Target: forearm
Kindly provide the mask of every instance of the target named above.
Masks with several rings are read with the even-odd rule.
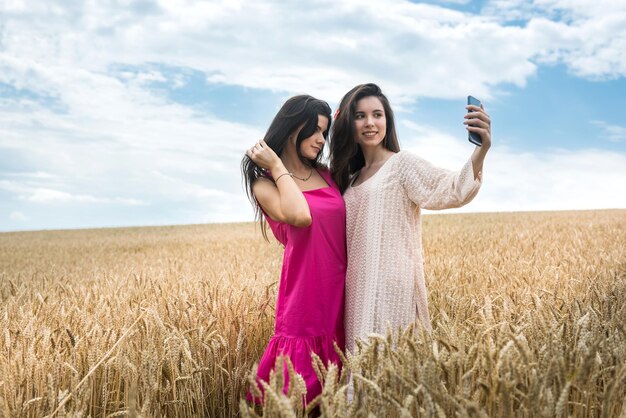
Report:
[[[491,145],[484,145],[482,146],[476,146],[474,151],[471,157],[473,167],[474,179],[478,180],[481,172],[482,172],[485,157]]]
[[[435,166],[423,159],[408,153],[401,153],[395,166],[400,174],[400,181],[410,200],[423,209],[437,210],[460,207],[472,200],[480,187],[480,182],[475,180],[473,170],[473,162],[469,159],[459,171],[453,171]]]
[[[304,195],[287,170],[281,162],[270,169],[272,176],[275,180],[279,195],[279,206],[285,222],[297,226],[308,226],[311,222],[311,216],[308,204]]]

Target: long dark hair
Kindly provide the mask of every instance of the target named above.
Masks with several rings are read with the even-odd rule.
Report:
[[[312,168],[321,167],[322,149],[315,160],[305,158],[301,153],[300,146],[303,140],[317,132],[319,115],[327,117],[329,122],[328,128],[330,129],[331,119],[331,108],[326,102],[307,95],[298,95],[287,100],[274,118],[263,139],[268,146],[280,157],[290,137],[297,129],[301,127],[296,139],[296,151],[301,162]],[[263,236],[267,240],[266,224],[263,219],[262,210],[253,193],[253,186],[257,179],[264,177],[272,180],[268,172],[256,164],[247,155],[242,158],[241,167],[244,187],[255,212],[255,220],[260,223]],[[328,130],[323,135],[328,138]]]
[[[394,152],[400,151],[395,125],[393,112],[387,98],[377,84],[369,83],[356,86],[345,94],[340,103],[337,116],[331,130],[330,151],[330,166],[333,179],[343,193],[349,185],[350,176],[362,168],[365,162],[361,147],[355,142],[354,118],[357,102],[365,97],[374,96],[381,100],[386,119],[386,130],[383,142],[384,147]]]

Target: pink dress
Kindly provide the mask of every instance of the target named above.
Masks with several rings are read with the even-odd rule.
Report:
[[[267,348],[259,363],[257,378],[267,381],[278,356],[282,354],[290,358],[296,371],[304,378],[307,387],[306,402],[308,403],[321,393],[321,387],[312,365],[311,352],[316,353],[326,365],[330,362],[342,366],[333,345],[335,341],[344,351],[344,327],[343,322],[345,277],[347,264],[346,241],[346,214],[344,201],[339,190],[327,170],[317,170],[330,186],[302,192],[308,203],[313,223],[308,227],[301,228],[266,218],[274,235],[285,247],[276,307],[275,334],[270,340]],[[285,393],[288,387],[288,375],[285,375]]]

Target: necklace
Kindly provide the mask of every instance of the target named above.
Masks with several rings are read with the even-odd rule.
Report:
[[[312,176],[312,172],[313,170],[311,167],[309,174],[306,178],[303,178],[299,177],[292,173],[290,173],[292,177],[298,179],[302,181],[307,181]]]

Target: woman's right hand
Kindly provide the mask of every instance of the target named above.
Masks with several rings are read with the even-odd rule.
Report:
[[[262,139],[252,147],[246,151],[246,155],[256,164],[262,168],[266,169],[271,170],[276,167],[282,162],[276,153],[267,145],[263,139]]]
[[[296,183],[286,175],[285,179],[277,183],[261,176],[253,185],[253,195],[265,213],[273,220],[284,222],[297,227],[308,227],[312,221],[309,207],[306,199]],[[288,173],[279,156],[262,140],[261,140],[252,147],[246,151],[246,155],[258,166],[271,172],[271,176],[276,179]]]

